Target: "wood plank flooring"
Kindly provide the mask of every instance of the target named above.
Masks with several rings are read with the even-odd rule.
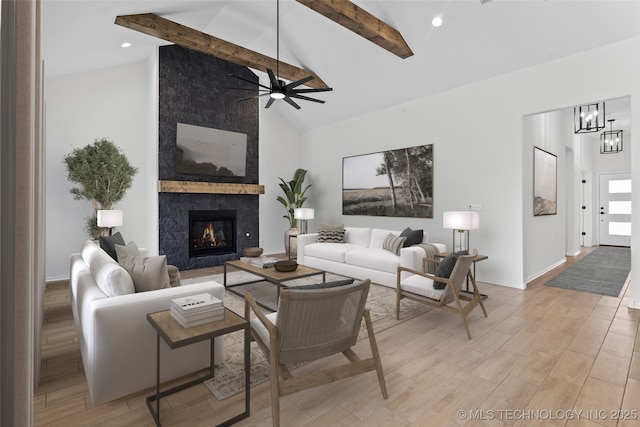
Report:
[[[628,281],[618,299],[543,286],[546,281],[594,249],[590,248],[534,281],[524,290],[480,284],[481,292],[489,294],[485,304],[490,315],[485,319],[478,308],[469,316],[473,340],[467,340],[460,319],[448,313],[432,311],[377,334],[389,395],[388,401],[382,399],[375,372],[281,398],[282,426],[522,426],[640,426],[640,339],[639,330],[640,311],[627,308]],[[91,405],[70,307],[68,282],[48,283],[45,295],[45,321],[43,332],[42,380],[35,392],[35,426],[153,426],[154,422],[146,407],[144,397],[153,393],[151,389],[99,406]],[[199,385],[162,400],[162,421],[165,426],[210,426],[242,411],[242,394],[218,402],[204,385]],[[272,424],[268,381],[251,389],[251,416],[237,426],[267,426]],[[222,272],[219,267],[184,273],[183,277]],[[303,370],[328,365],[338,358],[304,365]],[[356,349],[367,355],[366,339]]]

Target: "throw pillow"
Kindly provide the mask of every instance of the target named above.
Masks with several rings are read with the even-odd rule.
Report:
[[[318,229],[318,230],[333,231],[344,231],[344,224],[333,225],[327,224],[319,224]]]
[[[139,248],[137,246],[134,241],[130,241],[127,245],[123,246],[124,245],[115,244],[115,249],[118,260],[122,256],[140,256]]]
[[[115,246],[116,244],[124,246],[125,244],[124,240],[120,233],[121,232],[117,232],[111,236],[100,236],[99,239],[100,247],[115,260],[117,261],[117,256]]]
[[[290,286],[286,289],[297,289],[301,290],[320,289],[329,288],[347,285],[354,283],[354,279],[345,279],[336,281],[319,283],[315,284],[298,286]]]
[[[176,287],[181,285],[180,280],[180,273],[178,267],[177,267],[173,265],[167,265],[168,274],[169,274],[170,283],[170,287]]]
[[[407,237],[394,236],[393,234],[389,233],[385,238],[383,242],[382,248],[391,252],[396,255],[400,255],[400,250],[403,246],[403,245]]]
[[[345,232],[343,224],[335,225],[320,224],[318,227],[318,235],[317,242],[324,243],[344,243],[344,238]]]
[[[400,233],[400,237],[407,237],[404,243],[404,247],[409,247],[413,245],[422,243],[424,234],[422,229],[418,230],[412,230],[409,226]]]
[[[124,256],[119,262],[122,267],[131,275],[136,292],[140,292],[168,288],[170,287],[170,281],[166,259],[166,255],[160,256],[145,257],[131,256]]]
[[[461,251],[447,255],[438,265],[435,272],[435,277],[449,278],[451,274],[456,263],[457,259],[460,255],[468,255],[468,253],[465,249],[465,251]],[[434,281],[433,285],[434,289],[441,290],[445,288],[447,284],[443,282]]]

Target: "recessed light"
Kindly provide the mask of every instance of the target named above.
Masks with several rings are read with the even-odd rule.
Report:
[[[121,45],[122,48],[127,48],[131,46],[131,43],[129,42],[123,42]]]
[[[440,16],[436,16],[432,21],[432,25],[435,27],[439,27],[442,25],[443,21],[441,17]]]

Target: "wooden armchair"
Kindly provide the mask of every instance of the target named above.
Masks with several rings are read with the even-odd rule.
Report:
[[[400,309],[400,301],[404,298],[442,310],[455,313],[461,316],[467,336],[471,340],[471,335],[466,318],[476,305],[480,305],[486,318],[487,313],[470,268],[477,254],[475,250],[473,254],[458,256],[452,271],[449,277],[438,277],[433,274],[425,273],[428,263],[438,263],[442,261],[428,258],[423,259],[423,271],[414,270],[404,267],[398,267],[397,274],[396,299],[396,319],[399,319]],[[473,288],[471,295],[461,292],[462,286],[466,279],[470,280]],[[445,283],[444,289],[437,289],[433,286],[435,282]]]
[[[369,311],[365,306],[370,284],[369,279],[358,283],[321,289],[285,289],[281,291],[277,312],[265,315],[257,305],[253,296],[249,293],[245,293],[245,318],[249,320],[252,310],[256,317],[250,321],[252,335],[270,362],[270,372],[273,426],[280,426],[279,397],[373,370],[376,370],[383,398],[387,399],[386,385]],[[339,366],[294,377],[286,365],[312,361],[337,354],[342,352],[349,362]],[[363,317],[365,321],[373,357],[363,360],[350,348],[356,344]]]

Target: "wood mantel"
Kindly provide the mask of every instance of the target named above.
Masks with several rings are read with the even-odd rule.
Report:
[[[264,194],[264,185],[254,184],[220,183],[204,182],[182,181],[174,181],[162,180],[158,182],[158,192],[186,193],[217,194],[238,194],[255,195]]]

